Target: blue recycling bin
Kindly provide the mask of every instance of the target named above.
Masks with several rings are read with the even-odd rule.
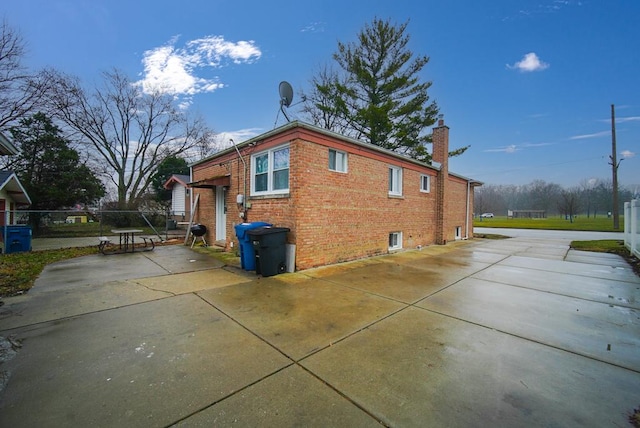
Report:
[[[6,254],[31,251],[32,247],[31,241],[32,235],[32,231],[31,226],[25,225],[7,225],[0,228],[3,237],[4,247],[4,251]]]
[[[272,226],[271,224],[263,222],[251,222],[247,223],[243,223],[235,225],[236,235],[238,239],[240,247],[240,256],[242,269],[247,270],[255,270],[256,268],[255,251],[250,237],[248,231],[261,227]]]

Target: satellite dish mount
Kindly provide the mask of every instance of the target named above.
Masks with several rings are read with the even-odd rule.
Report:
[[[284,108],[290,106],[293,99],[293,89],[291,85],[286,81],[282,81],[279,85],[280,103],[280,109],[289,123],[290,119],[287,114]]]

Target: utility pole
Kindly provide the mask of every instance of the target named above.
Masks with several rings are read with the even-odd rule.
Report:
[[[617,173],[621,160],[618,163],[617,158],[615,120],[615,108],[613,103],[611,106],[611,115],[612,137],[612,153],[609,164],[612,165],[612,173],[613,195],[613,230],[619,230],[618,186]]]

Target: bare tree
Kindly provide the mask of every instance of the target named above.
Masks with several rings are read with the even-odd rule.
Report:
[[[39,107],[49,87],[51,71],[45,70],[35,73],[29,72],[22,62],[26,52],[26,44],[18,32],[9,26],[5,20],[0,25],[0,130],[7,130],[12,125],[16,125],[19,120],[25,117]]]
[[[577,215],[580,205],[580,190],[577,188],[573,188],[562,191],[560,197],[558,204],[558,208],[561,213],[573,223],[573,218]]]
[[[362,134],[352,132],[352,127],[344,112],[346,111],[345,100],[340,96],[336,88],[347,85],[344,77],[341,78],[337,71],[328,66],[325,66],[314,75],[310,81],[311,87],[311,92],[307,94],[303,93],[302,98],[304,103],[301,110],[309,119],[313,124],[357,139],[362,137]]]
[[[133,83],[119,70],[103,73],[103,86],[96,86],[91,93],[85,92],[77,78],[61,75],[56,80],[55,90],[51,94],[50,101],[57,118],[63,122],[87,144],[89,150],[101,161],[104,168],[103,172],[116,187],[118,206],[122,208],[136,207],[151,184],[153,174],[160,163],[167,157],[195,152],[202,155],[212,143],[211,132],[200,118],[192,118],[179,108],[171,96],[158,92],[145,94],[141,87]]]
[[[563,189],[560,185],[553,183],[548,183],[543,180],[537,180],[533,181],[525,187],[522,191],[526,196],[526,200],[529,206],[524,208],[529,209],[543,210],[547,212],[553,207],[557,205],[557,202]]]

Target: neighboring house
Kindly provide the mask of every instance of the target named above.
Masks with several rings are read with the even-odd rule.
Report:
[[[16,175],[10,171],[0,171],[0,228],[4,228],[4,226],[12,225],[16,224],[18,219],[16,211],[19,206],[23,207],[31,204],[31,200]],[[2,241],[6,231],[3,230],[0,236],[0,241]]]
[[[0,133],[0,155],[15,155],[19,153],[18,149],[13,145],[13,144],[4,134]]]
[[[209,240],[223,243],[228,251],[238,244],[233,225],[246,221],[262,221],[289,228],[288,243],[295,245],[296,270],[303,269],[434,244],[472,237],[473,191],[479,182],[448,172],[448,149],[449,129],[441,120],[433,132],[433,153],[434,167],[388,150],[300,122],[292,122],[197,162],[191,166],[193,182],[189,184],[199,196],[199,203],[194,212],[194,220],[208,227]]]
[[[4,237],[7,233],[7,226],[16,224],[18,218],[16,210],[19,206],[22,207],[30,205],[31,201],[27,193],[14,172],[10,171],[0,171],[0,241],[3,247],[1,252],[5,252]],[[4,134],[0,133],[0,155],[15,155],[20,152]]]
[[[163,185],[164,188],[172,191],[171,206],[171,215],[174,220],[179,221],[185,221],[189,219],[191,203],[190,194],[191,189],[187,188],[191,178],[187,175],[173,174]]]

